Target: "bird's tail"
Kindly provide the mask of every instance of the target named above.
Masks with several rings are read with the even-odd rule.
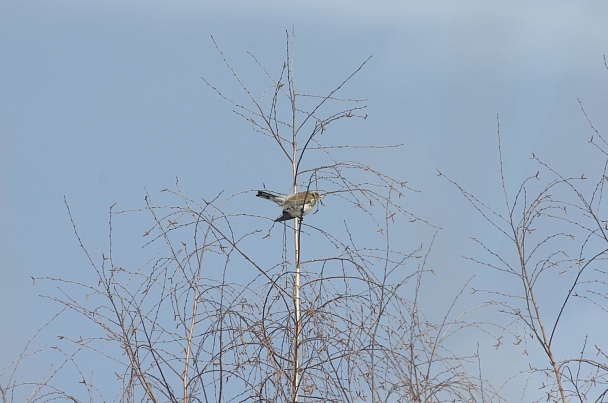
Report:
[[[272,194],[268,192],[259,190],[255,197],[258,197],[263,198],[268,200],[275,201],[275,200],[277,196]]]

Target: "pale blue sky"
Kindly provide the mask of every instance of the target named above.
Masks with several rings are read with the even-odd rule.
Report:
[[[289,167],[277,168],[273,163],[275,151],[201,81],[203,75],[235,97],[242,97],[223,66],[209,37],[213,35],[244,79],[257,91],[258,72],[246,52],[253,52],[265,65],[277,72],[284,55],[285,31],[296,27],[296,81],[300,91],[320,94],[336,86],[370,55],[374,57],[345,90],[344,96],[369,99],[368,119],[334,127],[337,138],[356,143],[405,143],[404,147],[383,156],[365,155],[366,162],[408,181],[421,192],[407,208],[445,229],[437,240],[434,265],[446,272],[437,285],[443,291],[451,280],[462,282],[476,272],[460,255],[475,252],[468,237],[494,235],[446,182],[435,175],[438,169],[498,206],[500,198],[496,143],[496,114],[500,115],[508,182],[513,192],[521,180],[538,169],[530,159],[531,152],[568,174],[580,175],[603,161],[586,142],[592,134],[577,102],[579,98],[599,129],[607,128],[608,76],[603,57],[608,51],[608,3],[604,1],[572,2],[479,1],[371,2],[333,1],[280,2],[196,1],[60,1],[0,2],[0,199],[0,315],[2,319],[0,366],[55,309],[37,296],[46,292],[41,286],[33,287],[29,276],[85,278],[88,267],[73,235],[62,198],[68,199],[84,239],[96,257],[101,255],[107,242],[107,210],[114,201],[123,209],[143,207],[145,188],[153,194],[174,184],[176,176],[190,197],[209,197],[222,190],[232,193],[265,185],[286,192],[289,188]],[[313,219],[346,213],[326,204]],[[263,204],[255,204],[255,214],[277,215]],[[427,298],[442,304],[433,294]]]

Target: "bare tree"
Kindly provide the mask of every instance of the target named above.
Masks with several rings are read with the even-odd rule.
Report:
[[[537,368],[531,361],[530,374],[542,373],[550,382],[542,381],[540,388],[546,393],[540,400],[559,401],[604,401],[607,390],[606,356],[599,340],[593,342],[599,361],[587,357],[588,334],[592,329],[580,329],[580,355],[574,355],[571,350],[555,348],[555,341],[560,335],[560,324],[566,315],[577,315],[571,307],[575,300],[588,302],[581,309],[594,312],[599,318],[606,313],[605,271],[603,263],[608,256],[607,222],[602,208],[608,163],[607,158],[593,186],[588,186],[588,176],[565,177],[533,154],[531,158],[538,163],[539,171],[524,180],[513,198],[506,183],[505,166],[502,155],[500,128],[498,123],[498,145],[501,185],[505,204],[499,209],[487,204],[455,181],[446,177],[474,207],[482,218],[492,226],[511,247],[510,253],[489,240],[473,238],[486,254],[487,258],[468,258],[473,261],[514,279],[514,283],[500,282],[501,286],[485,290],[492,298],[491,304],[499,306],[501,312],[516,320],[510,324],[516,328],[520,322],[524,324],[523,330],[516,335],[516,344],[523,346],[525,354],[529,354],[527,336],[536,341],[546,359],[547,367]],[[596,135],[589,141],[607,156],[605,139],[589,122]]]
[[[449,347],[449,340],[461,332],[485,327],[466,320],[469,310],[459,312],[459,304],[469,284],[463,284],[438,323],[427,317],[419,298],[426,276],[432,273],[426,261],[434,240],[406,242],[393,239],[393,233],[421,226],[432,233],[438,229],[403,206],[404,196],[417,193],[405,181],[397,180],[359,161],[339,160],[331,153],[337,148],[391,148],[386,146],[324,145],[322,135],[341,119],[366,118],[364,100],[338,96],[370,59],[364,61],[329,93],[320,97],[296,91],[293,33],[287,37],[285,62],[275,76],[251,54],[269,86],[259,99],[254,96],[216,43],[217,50],[247,100],[235,101],[205,78],[205,83],[234,107],[234,112],[250,122],[254,132],[272,138],[283,163],[291,167],[290,186],[294,192],[320,192],[326,204],[348,211],[348,217],[330,229],[313,216],[296,215],[291,224],[285,222],[279,244],[272,235],[280,231],[271,220],[241,211],[242,199],[254,197],[250,191],[199,199],[183,194],[179,182],[159,195],[146,194],[146,207],[139,210],[117,211],[110,207],[108,252],[99,261],[91,256],[78,231],[76,220],[68,207],[76,236],[96,275],[96,285],[49,277],[62,291],[48,298],[93,323],[99,332],[87,337],[61,337],[77,350],[95,351],[121,385],[115,401],[226,402],[246,401],[273,402],[325,401],[330,402],[387,402],[501,401],[500,396],[481,375],[481,358],[474,348],[469,354],[458,354]],[[123,264],[112,248],[117,219],[144,213],[150,220],[145,247],[150,257],[137,267]]]

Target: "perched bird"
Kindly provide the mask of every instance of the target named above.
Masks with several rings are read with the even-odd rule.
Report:
[[[322,197],[317,191],[305,191],[289,195],[275,195],[271,193],[259,190],[256,196],[265,199],[273,201],[283,209],[282,215],[273,221],[280,222],[298,217],[300,218],[312,211],[318,199]]]

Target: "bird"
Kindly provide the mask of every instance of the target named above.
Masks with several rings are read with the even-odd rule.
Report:
[[[256,196],[265,199],[273,201],[283,209],[282,215],[273,221],[278,222],[284,221],[295,218],[301,218],[312,211],[316,203],[322,196],[316,191],[304,191],[289,195],[276,195],[263,190],[259,190]]]

